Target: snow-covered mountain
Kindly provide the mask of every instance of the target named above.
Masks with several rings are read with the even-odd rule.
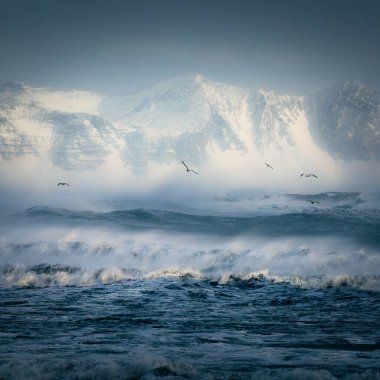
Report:
[[[199,75],[176,78],[156,85],[150,89],[130,96],[104,99],[99,110],[101,114],[112,121],[125,143],[122,157],[126,163],[131,163],[135,170],[141,170],[151,161],[166,164],[176,161],[184,160],[197,165],[204,163],[207,158],[207,148],[217,147],[222,150],[234,149],[244,153],[246,149],[246,142],[242,135],[245,111],[247,93],[243,90],[222,84],[211,82]]]
[[[267,161],[280,165],[284,162],[305,163],[309,169],[337,158],[345,160],[380,160],[380,96],[357,81],[348,82],[309,97],[276,94],[268,90],[250,90],[211,81],[198,74],[178,77],[159,83],[148,89],[124,96],[102,97],[96,94],[82,91],[59,91],[43,88],[33,88],[17,82],[0,84],[0,165],[6,165],[16,158],[29,156],[49,161],[52,166],[68,171],[97,169],[111,156],[135,174],[143,173],[151,163],[169,165],[184,160],[198,168],[207,163],[215,155],[231,152],[236,157],[249,157],[252,163]]]
[[[125,143],[125,148],[122,153],[123,159],[135,169],[141,170],[151,161],[162,163],[185,160],[198,166],[202,165],[214,150],[226,151],[231,150],[244,155],[254,151],[264,156],[267,150],[286,150],[288,146],[295,147],[295,139],[290,129],[296,124],[303,112],[302,98],[293,96],[284,96],[263,90],[253,91],[210,81],[200,75],[193,75],[175,78],[158,84],[147,90],[128,96],[104,99],[100,107],[100,113],[114,123]]]

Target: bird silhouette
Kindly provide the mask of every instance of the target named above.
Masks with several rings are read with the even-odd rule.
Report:
[[[67,183],[63,182],[59,182],[58,184],[58,188],[60,186],[66,186],[64,185],[69,186],[71,186]]]
[[[188,168],[188,167],[184,162],[183,160],[182,162],[185,167],[186,167],[186,171],[188,172],[192,172],[196,174],[200,174],[199,173],[195,171]]]
[[[269,164],[265,162],[265,165],[269,168],[273,169],[273,167]]]
[[[316,204],[314,203],[319,204],[321,203],[318,201],[309,200],[309,202],[312,204]]]
[[[306,177],[312,177],[319,178],[314,174],[305,174],[303,173],[299,176],[301,177],[305,176]]]

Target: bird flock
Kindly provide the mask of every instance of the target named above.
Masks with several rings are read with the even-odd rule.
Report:
[[[191,172],[198,175],[199,173],[189,168],[187,164],[182,160],[182,163],[186,169],[186,172],[189,173]],[[304,177],[307,178],[311,177],[318,178],[318,176],[312,173],[301,173],[300,177]],[[70,187],[70,185],[68,183],[64,182],[60,182],[58,183],[58,187],[61,186],[66,186]],[[315,200],[308,200],[312,205],[316,204],[320,204],[321,203]],[[265,162],[266,167],[270,169],[274,170],[274,169],[269,163]]]
[[[311,177],[318,178],[318,176],[312,173],[301,173],[300,177],[304,177],[307,178]],[[186,168],[186,172],[192,172],[196,174],[200,174],[199,173],[191,169],[190,170],[188,166],[183,160],[182,163],[185,167]],[[315,200],[308,200],[312,205],[316,204],[320,204],[320,202]],[[274,170],[274,169],[269,163],[265,162],[266,167],[270,169]]]

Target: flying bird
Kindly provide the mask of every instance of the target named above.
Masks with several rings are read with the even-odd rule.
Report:
[[[269,168],[273,169],[273,168],[270,164],[266,163],[264,164]]]
[[[314,203],[319,204],[321,203],[318,201],[309,200],[310,203],[311,201],[311,204],[316,204]]]
[[[314,174],[305,174],[303,173],[299,176],[302,177],[303,176],[308,177],[312,177],[319,178]]]
[[[64,185],[69,186],[71,186],[67,183],[63,182],[59,182],[58,184],[58,188],[60,186],[66,186]]]
[[[189,169],[188,167],[184,162],[183,160],[182,162],[185,167],[186,167],[186,171],[188,172],[192,172],[196,174],[200,174],[199,173],[194,171],[194,170]]]

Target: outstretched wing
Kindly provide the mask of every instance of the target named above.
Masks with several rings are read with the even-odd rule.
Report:
[[[192,172],[196,174],[200,174],[199,173],[193,170],[189,170]]]
[[[183,160],[182,163],[186,168],[188,171],[188,167],[184,162]]]
[[[313,177],[318,178],[315,174],[312,174]]]

